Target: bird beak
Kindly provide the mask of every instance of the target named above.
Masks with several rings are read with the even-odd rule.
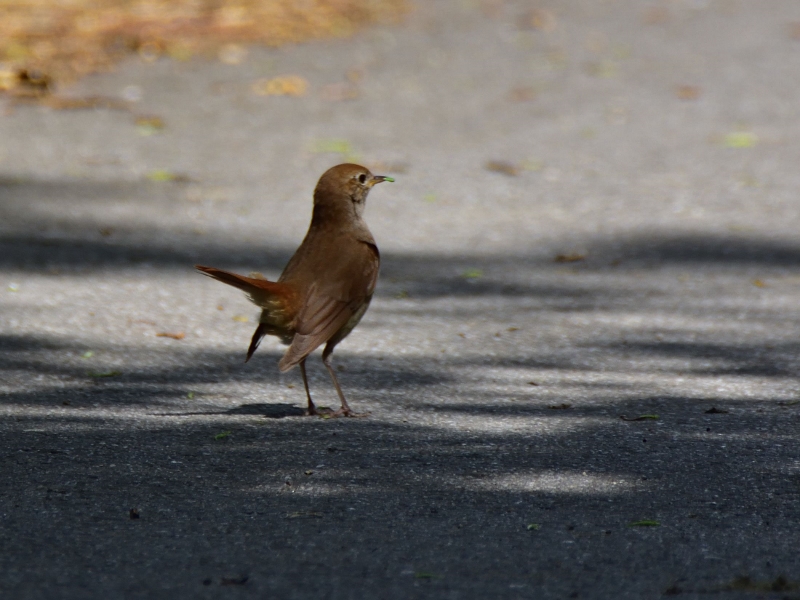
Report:
[[[395,182],[394,178],[387,176],[373,175],[369,183],[369,187],[371,187],[378,183],[385,181],[390,182]]]

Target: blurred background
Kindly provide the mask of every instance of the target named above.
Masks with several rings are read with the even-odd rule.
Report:
[[[0,53],[3,63],[0,73],[0,90],[21,96],[36,96],[53,92],[56,85],[70,82],[86,74],[109,69],[126,55],[137,54],[145,61],[154,61],[163,55],[181,61],[198,55],[233,64],[243,61],[247,51],[241,44],[257,44],[274,47],[324,37],[346,37],[367,24],[396,22],[411,8],[406,0],[311,0],[300,2],[285,0],[253,0],[249,1],[201,0],[154,1],[146,0],[44,2],[39,0],[11,0],[3,3],[0,25]]]

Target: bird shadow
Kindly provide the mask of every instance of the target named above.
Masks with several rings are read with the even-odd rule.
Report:
[[[219,416],[230,415],[235,416],[239,415],[254,416],[259,416],[272,419],[280,419],[290,417],[305,416],[305,411],[297,406],[286,403],[251,403],[244,404],[228,410],[155,413],[158,416],[166,416],[170,417],[183,416]]]

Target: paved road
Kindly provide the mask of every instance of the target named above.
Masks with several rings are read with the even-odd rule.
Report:
[[[370,29],[353,39],[252,52],[240,66],[198,61],[123,64],[116,72],[83,80],[69,94],[137,98],[131,110],[65,111],[8,105],[0,122],[0,524],[0,595],[9,598],[400,598],[800,598],[800,307],[800,117],[800,42],[791,36],[800,8],[794,1],[569,2],[533,14],[521,2],[423,2],[406,26]],[[328,420],[301,417],[304,398],[299,372],[277,373],[280,345],[267,340],[250,364],[242,364],[256,312],[239,293],[193,273],[194,262],[276,276],[308,226],[312,186],[327,166],[356,159],[398,180],[373,191],[366,215],[384,255],[382,278],[370,312],[334,356],[352,405],[369,418]],[[299,74],[311,85],[304,97],[264,97],[252,92],[253,81]],[[309,367],[313,391],[322,406],[338,404],[322,365],[316,358]],[[153,130],[137,117],[161,118],[165,128]]]

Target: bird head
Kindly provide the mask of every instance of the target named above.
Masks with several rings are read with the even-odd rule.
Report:
[[[378,183],[385,181],[394,182],[393,178],[386,176],[374,175],[365,167],[354,164],[341,164],[331,168],[321,176],[314,193],[314,199],[315,209],[353,210],[359,219],[363,213],[367,196],[372,187]]]

